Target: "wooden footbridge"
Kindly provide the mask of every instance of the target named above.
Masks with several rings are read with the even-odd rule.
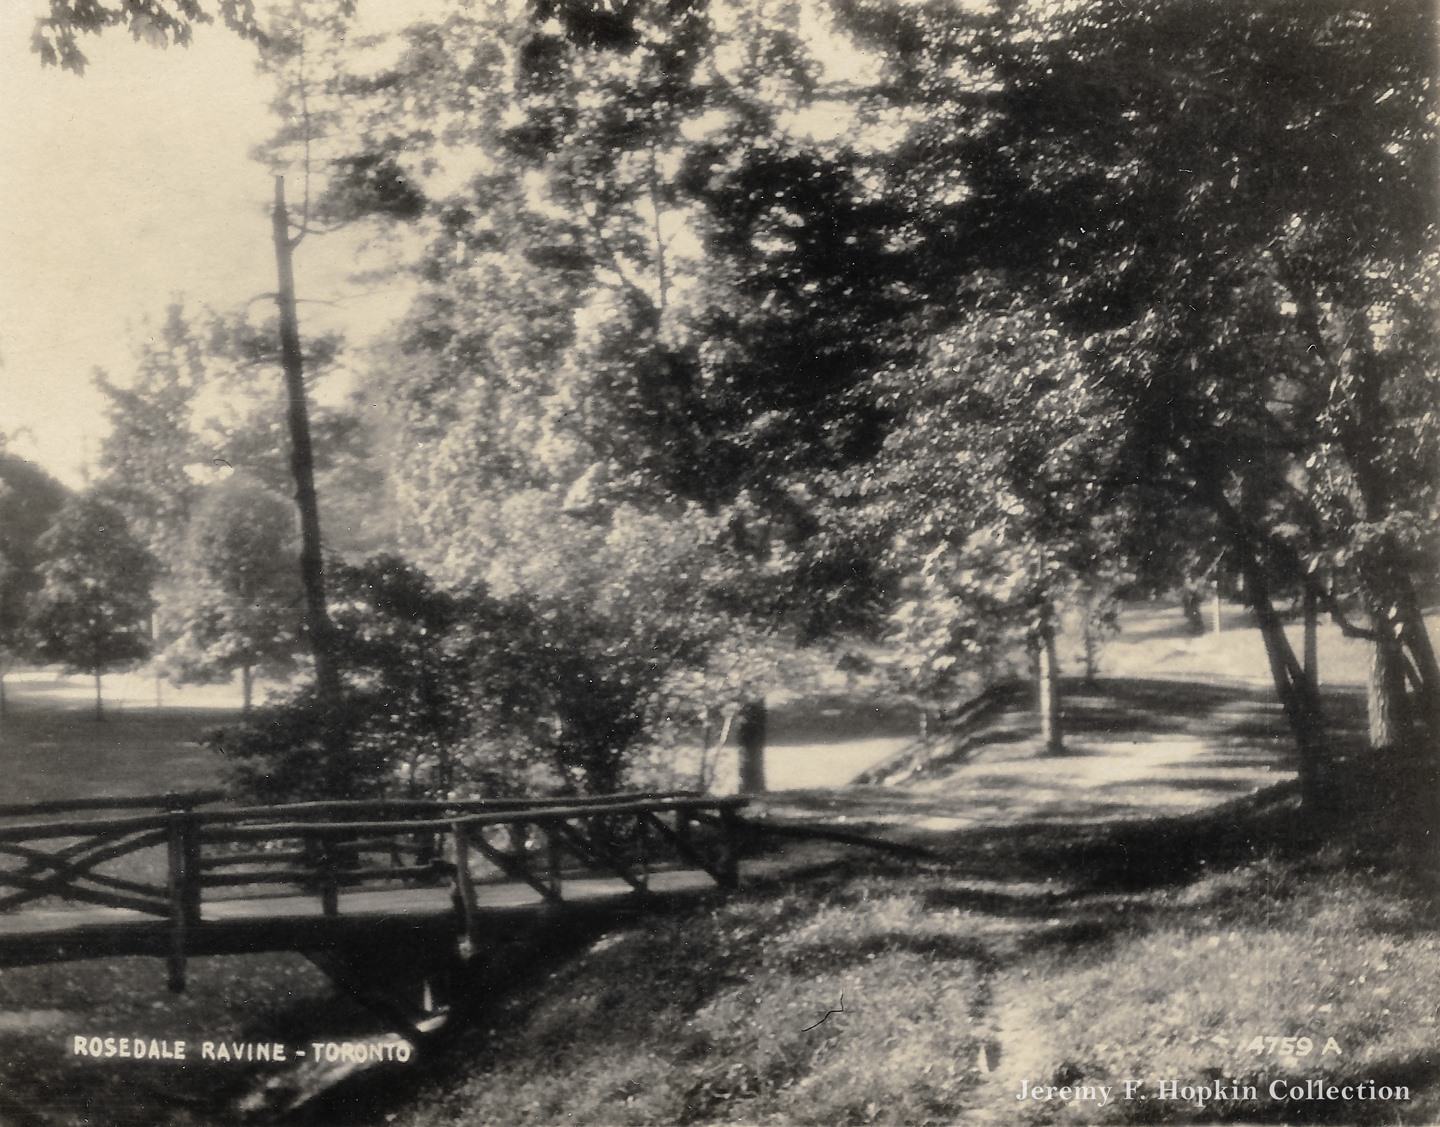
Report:
[[[167,959],[170,989],[183,991],[190,957],[295,950],[310,957],[342,985],[369,999],[418,987],[427,1005],[409,1005],[409,1026],[425,1016],[434,984],[511,938],[588,916],[651,909],[665,900],[738,885],[741,799],[678,793],[539,800],[357,800],[237,807],[214,806],[215,793],[0,806],[0,967],[122,955],[150,955]]]

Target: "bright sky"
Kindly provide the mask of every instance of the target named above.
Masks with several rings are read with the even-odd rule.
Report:
[[[267,207],[272,188],[267,172],[247,155],[271,130],[268,81],[254,71],[254,48],[219,27],[199,27],[191,48],[162,51],[135,43],[120,31],[86,42],[91,64],[84,78],[42,66],[28,48],[33,16],[48,0],[0,0],[0,207],[0,432],[25,431],[13,448],[75,485],[104,428],[101,398],[91,383],[97,365],[125,379],[133,340],[147,318],[158,320],[174,296],[224,309],[276,288]],[[311,239],[301,248],[296,265],[301,296],[333,299],[342,288],[354,251],[340,240]],[[338,315],[312,305],[301,310],[311,328]]]

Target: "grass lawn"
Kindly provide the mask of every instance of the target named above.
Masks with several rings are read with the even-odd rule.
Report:
[[[117,695],[108,701],[105,720],[95,721],[88,686],[81,680],[44,673],[28,673],[7,677],[7,714],[0,722],[1,803],[110,795],[140,795],[213,786],[219,777],[221,762],[198,742],[205,730],[234,720],[238,710],[225,707],[211,692],[177,694],[170,689],[165,707],[155,708],[152,689],[149,699]]]

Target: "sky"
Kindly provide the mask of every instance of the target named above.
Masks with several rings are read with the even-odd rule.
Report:
[[[0,199],[0,431],[12,436],[11,448],[76,486],[105,429],[102,398],[92,383],[97,365],[125,383],[135,342],[176,297],[224,310],[276,288],[267,206],[273,192],[271,177],[247,155],[271,130],[269,81],[255,72],[253,47],[220,27],[200,27],[190,48],[154,49],[117,32],[86,41],[91,65],[83,77],[42,66],[28,48],[33,17],[49,0],[0,0]],[[341,240],[309,239],[297,254],[297,281],[302,297],[343,298],[354,251]],[[353,300],[338,311],[315,305],[301,310],[309,327],[349,320],[377,323],[373,300],[360,317]]]

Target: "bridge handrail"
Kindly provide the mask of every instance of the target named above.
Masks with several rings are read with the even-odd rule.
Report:
[[[223,789],[203,789],[198,790],[131,796],[109,796],[39,801],[20,804],[0,804],[0,818],[91,811],[135,809],[153,809],[163,811],[188,808],[219,801],[227,796]]]
[[[178,819],[198,817],[197,811],[176,811],[175,812],[133,815],[103,819],[85,820],[72,819],[42,822],[22,823],[0,827],[0,842],[12,842],[98,835],[113,832],[165,828]]]
[[[619,804],[705,797],[697,791],[677,790],[662,792],[631,792],[594,796],[556,796],[537,799],[501,798],[455,799],[371,799],[319,800],[284,804],[225,807],[204,811],[206,819],[213,822],[244,821],[254,817],[283,814],[303,816],[350,811],[436,811],[468,810],[518,813],[539,807],[607,808]]]
[[[98,819],[70,819],[0,825],[0,843],[86,835],[114,831],[159,828],[169,825],[174,818],[193,818],[210,825],[241,823],[276,814],[317,815],[348,810],[436,810],[433,819],[377,819],[343,824],[392,830],[406,826],[418,829],[442,828],[454,820],[443,811],[481,807],[482,814],[491,813],[501,822],[529,816],[532,811],[544,809],[551,818],[560,810],[590,810],[610,812],[642,802],[685,801],[689,798],[650,797],[640,798],[630,795],[603,796],[533,800],[483,799],[459,800],[339,800],[266,806],[230,807],[196,810],[192,806],[208,799],[197,800],[193,805],[175,800],[187,796],[170,796],[170,807],[153,813]],[[50,813],[50,804],[40,803],[12,809],[29,813]],[[142,802],[138,799],[114,800],[113,808],[125,809]],[[693,800],[712,804],[721,799],[697,797]],[[486,813],[482,804],[505,804]],[[98,803],[109,800],[74,800],[75,803]],[[293,822],[294,827],[316,824],[308,822]],[[72,809],[105,809],[88,805]],[[202,796],[216,792],[194,792]],[[685,791],[666,794],[687,795]],[[163,799],[168,796],[148,796]]]
[[[458,825],[470,828],[529,822],[565,820],[596,815],[625,815],[678,810],[712,810],[739,809],[750,801],[742,796],[680,798],[621,803],[586,805],[535,806],[506,811],[484,812],[457,816],[399,820],[352,820],[333,822],[299,821],[225,825],[242,820],[221,816],[232,812],[210,811],[193,815],[204,828],[217,827],[206,834],[206,841],[235,840],[258,837],[279,838],[309,834],[322,835],[356,832],[389,832],[444,831]],[[259,808],[264,812],[274,808]]]

